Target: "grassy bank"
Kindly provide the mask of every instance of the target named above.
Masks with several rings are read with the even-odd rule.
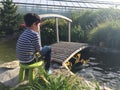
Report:
[[[0,40],[0,64],[6,62],[16,60],[15,48],[16,46],[16,40],[12,41],[14,40],[10,41],[4,41]]]

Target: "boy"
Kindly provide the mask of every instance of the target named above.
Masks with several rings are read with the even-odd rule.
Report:
[[[42,47],[41,45],[41,41],[40,37],[41,38],[39,34],[40,26],[40,18],[37,14],[33,13],[27,13],[24,17],[24,21],[26,25],[26,29],[20,36],[17,42],[16,48],[16,52],[17,58],[20,62],[21,63],[26,64],[30,64],[35,62],[35,58],[34,56],[36,52],[40,52],[41,55],[44,56],[44,59],[46,63],[45,66],[45,70],[48,71],[49,71],[50,66],[51,54],[51,48],[50,46],[46,46]]]

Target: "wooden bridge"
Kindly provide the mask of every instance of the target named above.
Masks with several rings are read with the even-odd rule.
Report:
[[[68,42],[58,42],[60,43],[56,43],[51,45],[52,49],[52,60],[62,64],[64,62],[67,60],[68,60],[74,55],[83,49],[87,47],[87,44],[83,43]]]
[[[87,47],[87,44],[83,43],[81,43],[71,42],[71,33],[70,28],[71,30],[71,24],[72,20],[64,16],[56,14],[42,14],[38,16],[42,19],[51,18],[55,18],[56,29],[56,33],[57,43],[51,45],[52,49],[52,60],[59,63],[63,64],[71,59],[72,57],[83,49]],[[67,21],[68,21],[68,42],[60,42],[59,37],[58,23],[58,19],[61,18]]]

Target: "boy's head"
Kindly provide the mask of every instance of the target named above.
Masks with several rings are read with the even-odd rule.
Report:
[[[33,23],[38,24],[36,23],[40,23],[40,18],[37,14],[33,13],[26,13],[28,14],[24,15],[24,20],[27,27],[30,27]]]

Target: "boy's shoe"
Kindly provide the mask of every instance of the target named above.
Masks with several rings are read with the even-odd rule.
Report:
[[[48,74],[52,74],[52,70],[50,68],[48,71]]]

